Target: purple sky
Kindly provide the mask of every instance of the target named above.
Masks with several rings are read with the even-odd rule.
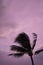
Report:
[[[34,51],[42,47],[43,47],[43,0],[0,0],[0,51],[6,52],[10,52],[10,50],[9,46],[12,44],[15,44],[13,42],[18,33],[23,32],[23,31],[27,33],[29,35],[31,42],[32,40],[32,34],[33,32],[37,33],[38,37],[37,43],[35,48]]]

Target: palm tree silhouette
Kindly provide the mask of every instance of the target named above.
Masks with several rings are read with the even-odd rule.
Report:
[[[35,33],[33,33],[33,38],[34,38],[33,42],[33,46],[31,48],[30,40],[27,34],[23,32],[19,34],[16,38],[14,42],[17,42],[22,46],[12,45],[11,48],[12,51],[17,51],[17,53],[12,53],[8,55],[11,56],[12,55],[16,57],[21,57],[22,56],[26,53],[30,56],[32,63],[32,65],[34,65],[33,59],[32,55],[33,57],[33,50],[36,44],[37,38],[37,34]],[[39,52],[43,51],[43,49],[35,51],[34,55],[35,53],[35,55],[41,53]]]

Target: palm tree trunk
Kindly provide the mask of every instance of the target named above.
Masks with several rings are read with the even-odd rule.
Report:
[[[32,65],[34,65],[34,62],[32,56],[29,57],[31,57]]]

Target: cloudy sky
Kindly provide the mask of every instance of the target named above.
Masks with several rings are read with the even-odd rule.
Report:
[[[31,42],[32,40],[32,34],[33,32],[37,33],[38,37],[37,39],[37,43],[35,48],[34,51],[40,48],[43,48],[43,0],[0,0],[0,52],[1,50],[0,54],[2,51],[6,53],[3,54],[10,52],[10,50],[9,46],[15,43],[13,43],[13,42],[15,38],[17,35],[18,34],[21,32],[23,32],[27,33],[30,38]],[[41,58],[43,57],[43,53],[42,52],[42,57],[41,56],[37,58]],[[43,62],[41,60],[40,64],[41,62],[41,65],[43,65]],[[26,58],[24,56],[24,58],[22,60]],[[6,57],[5,54],[3,57],[5,56]],[[5,58],[5,60],[6,59],[8,58]],[[4,62],[3,59],[2,61]],[[43,59],[40,59],[42,60],[43,60]]]

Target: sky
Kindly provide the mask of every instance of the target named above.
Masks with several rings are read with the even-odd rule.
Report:
[[[7,52],[11,52],[10,49],[10,45],[15,44],[17,43],[14,43],[15,38],[19,33],[23,32],[27,33],[30,38],[31,42],[32,45],[32,42],[33,38],[32,33],[35,32],[36,33],[38,37],[37,36],[37,41],[36,46],[34,50],[34,51],[38,49],[43,48],[43,0],[0,0],[0,52],[1,50],[0,54],[2,52],[6,52],[3,54],[9,53]],[[41,60],[40,59],[40,63],[42,63],[41,65],[43,65],[43,63]],[[38,57],[38,58],[42,58],[43,57],[43,53],[42,52],[42,57]],[[6,57],[5,54],[3,57],[5,56]],[[5,61],[3,60],[2,60],[3,62]],[[6,59],[8,58],[5,58],[5,60]],[[0,60],[1,62],[1,58]],[[25,60],[25,57],[24,58]]]
[[[0,65],[32,65],[31,62],[31,60],[29,56],[25,55],[19,58],[11,57],[8,56],[8,53],[2,52],[0,54]],[[36,65],[43,65],[43,53],[42,53],[38,54],[38,55],[33,57],[34,63]]]

